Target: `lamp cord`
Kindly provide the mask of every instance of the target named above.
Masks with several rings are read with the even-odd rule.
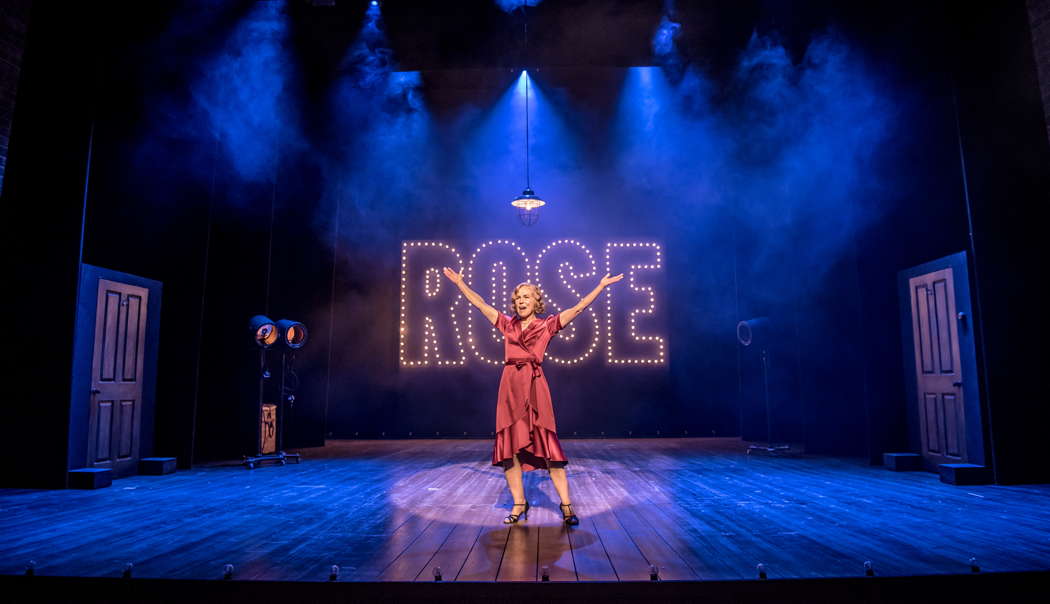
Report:
[[[530,167],[530,145],[529,122],[529,77],[526,68],[525,73],[525,132],[526,138],[525,155],[527,188],[531,190]],[[528,53],[528,39],[527,14],[523,4],[522,9],[525,16],[524,23],[524,52],[527,61]]]
[[[526,161],[526,166],[527,188],[531,189],[530,170],[530,160],[529,155],[530,147],[529,124],[529,78],[526,71],[525,92],[525,97],[526,145],[525,149]]]

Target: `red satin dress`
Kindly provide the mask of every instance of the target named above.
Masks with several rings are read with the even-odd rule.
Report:
[[[551,395],[542,368],[544,354],[551,339],[562,327],[558,314],[552,314],[543,319],[535,318],[523,331],[519,316],[510,317],[500,312],[494,326],[505,335],[505,363],[499,386],[496,414],[496,432],[492,465],[505,466],[513,463],[513,455],[517,453],[524,471],[550,467],[548,462],[568,462],[557,438]]]

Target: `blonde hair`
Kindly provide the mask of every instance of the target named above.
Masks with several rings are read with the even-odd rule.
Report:
[[[510,312],[512,315],[516,314],[514,299],[519,289],[523,287],[531,287],[535,293],[537,302],[536,307],[535,314],[540,314],[545,312],[545,306],[543,300],[543,294],[539,287],[533,284],[526,282],[522,282],[515,287],[510,298],[509,307]]]

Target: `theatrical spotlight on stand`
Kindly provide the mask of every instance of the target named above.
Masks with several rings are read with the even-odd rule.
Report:
[[[284,418],[295,405],[295,393],[299,384],[298,377],[293,368],[295,353],[305,345],[308,335],[305,325],[296,321],[284,319],[275,322],[262,315],[251,317],[249,327],[260,355],[258,391],[258,433],[255,455],[244,455],[243,465],[250,470],[262,462],[273,461],[284,465],[289,459],[300,463],[300,455],[283,451]],[[276,345],[281,353],[279,395],[276,403],[267,403],[267,386],[272,376],[268,366],[268,353]]]
[[[742,378],[749,382],[761,380],[761,394],[764,405],[765,417],[765,443],[748,445],[746,454],[759,453],[774,455],[784,455],[791,452],[791,447],[786,444],[774,444],[772,437],[772,411],[770,398],[769,375],[770,359],[769,351],[771,340],[771,325],[768,317],[758,317],[738,322],[736,330],[738,343],[742,346],[741,356]],[[745,371],[745,365],[750,366],[756,355],[760,364],[760,372]],[[748,441],[746,431],[742,426],[742,436]]]

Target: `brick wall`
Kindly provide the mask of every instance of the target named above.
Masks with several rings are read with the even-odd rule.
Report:
[[[10,132],[13,115],[29,17],[31,0],[4,0],[0,5],[0,192],[2,192],[3,180],[7,159]]]
[[[1036,61],[1047,128],[1048,137],[1050,137],[1050,0],[1027,0],[1027,6],[1033,42],[1033,49]]]

